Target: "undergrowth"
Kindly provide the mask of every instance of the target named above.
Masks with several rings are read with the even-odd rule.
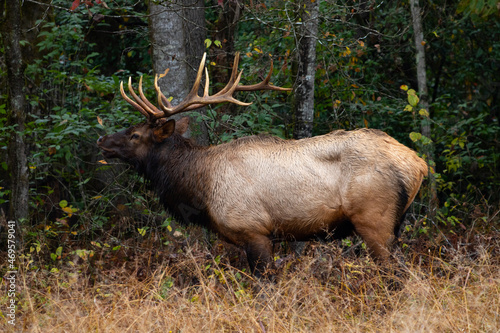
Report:
[[[302,256],[290,255],[285,243],[276,246],[278,275],[275,283],[257,280],[249,274],[243,251],[220,241],[208,242],[206,234],[191,229],[187,238],[178,233],[167,246],[162,246],[153,238],[133,241],[114,251],[103,243],[94,243],[94,252],[85,258],[75,251],[61,260],[59,269],[49,269],[41,259],[35,269],[34,255],[21,257],[18,278],[17,326],[8,325],[4,317],[0,321],[0,330],[6,332],[283,332],[498,332],[500,328],[500,234],[496,229],[486,234],[474,233],[440,245],[426,237],[417,238],[403,251],[396,251],[401,262],[398,269],[374,263],[360,245],[357,250],[342,244],[309,242]],[[6,301],[2,294],[2,309]]]

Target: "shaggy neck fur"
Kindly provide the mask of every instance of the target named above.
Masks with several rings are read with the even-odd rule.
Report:
[[[178,134],[174,134],[162,142],[156,144],[145,159],[137,162],[135,166],[138,172],[150,181],[160,198],[161,202],[167,210],[188,223],[193,223],[208,226],[209,220],[206,210],[206,204],[207,192],[210,187],[208,175],[209,164],[205,158],[207,147],[196,146]]]

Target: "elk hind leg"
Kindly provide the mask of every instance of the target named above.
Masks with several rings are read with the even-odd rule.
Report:
[[[380,262],[386,262],[391,258],[390,247],[395,238],[394,233],[394,219],[387,216],[371,216],[368,218],[368,214],[364,214],[364,216],[352,220],[357,234],[359,234],[366,244],[371,255],[374,259]]]
[[[248,237],[245,248],[250,268],[253,274],[258,277],[270,277],[272,274],[272,268],[273,264],[272,255],[272,241],[265,235],[255,234]]]

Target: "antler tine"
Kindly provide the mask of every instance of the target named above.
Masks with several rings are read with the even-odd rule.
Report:
[[[284,91],[292,91],[292,88],[286,88],[275,86],[270,83],[269,83],[272,76],[273,70],[273,61],[271,57],[270,69],[266,78],[261,82],[257,84],[244,86],[246,85],[241,85],[236,88],[236,91],[246,91],[263,90]],[[239,56],[239,53],[237,53],[237,56]]]
[[[129,76],[128,88],[132,96],[144,111],[145,112],[140,112],[144,114],[149,118],[147,119],[151,119],[151,117],[155,117],[155,118],[159,115],[163,113],[160,111],[148,101],[142,92],[142,77],[141,75],[139,86],[141,97],[137,96],[132,86],[131,79]]]
[[[148,107],[147,111],[152,113],[155,114],[162,114],[162,111],[161,111],[152,104],[145,96],[142,89],[142,74],[140,77],[139,84],[139,88],[138,88],[141,99]]]
[[[120,89],[121,95],[125,100],[126,101],[145,116],[149,118],[150,116],[148,112],[144,110],[141,106],[127,96],[124,90],[123,85],[123,81],[121,81],[120,84]]]
[[[206,77],[205,81],[206,83],[204,89],[204,97],[207,97],[209,92],[209,75],[208,70],[205,66],[205,79]]]
[[[239,58],[240,53],[236,52],[234,59],[231,75],[229,80],[225,87],[222,90],[215,94],[216,95],[222,95],[226,93],[227,93],[232,86],[234,86],[234,82],[235,82],[238,76],[238,72]]]
[[[171,108],[172,106],[170,102],[166,96],[162,93],[160,88],[158,84],[159,75],[157,74],[155,75],[154,86],[157,93],[158,103],[161,109],[163,110],[165,103],[167,108]]]

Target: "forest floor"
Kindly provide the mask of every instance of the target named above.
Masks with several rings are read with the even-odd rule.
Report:
[[[2,293],[0,327],[1,332],[290,332],[500,332],[500,232],[491,230],[488,234],[473,232],[452,238],[429,240],[428,236],[409,242],[403,252],[397,251],[404,264],[398,270],[375,264],[360,246],[345,247],[338,243],[308,243],[302,257],[286,256],[286,249],[278,248],[277,253],[284,253],[283,258],[277,258],[278,276],[274,283],[260,281],[247,274],[248,268],[242,251],[219,241],[211,244],[193,237],[177,240],[174,248],[162,247],[151,240],[135,241],[116,249],[105,243],[92,242],[93,251],[74,251],[69,254],[47,259],[43,263],[35,257],[36,249],[24,249],[29,255],[22,256],[16,284],[18,294],[15,325],[9,324],[4,310],[8,300],[6,293]],[[7,267],[0,267],[3,273]]]

